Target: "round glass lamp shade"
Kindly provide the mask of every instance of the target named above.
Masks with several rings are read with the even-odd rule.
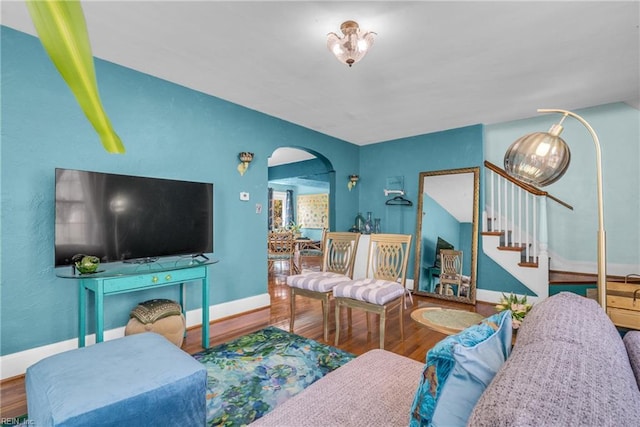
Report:
[[[520,180],[535,186],[541,187],[551,184],[562,177],[570,163],[570,149],[564,140],[558,136],[547,132],[536,132],[524,136],[515,141],[508,149],[504,158],[504,168],[508,174]]]

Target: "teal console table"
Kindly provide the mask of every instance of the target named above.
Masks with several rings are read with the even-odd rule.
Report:
[[[175,285],[180,285],[180,304],[186,317],[185,293],[184,282],[201,280],[202,286],[202,347],[206,349],[209,345],[209,291],[208,268],[219,260],[211,260],[201,261],[191,258],[182,258],[161,259],[155,262],[141,264],[113,263],[100,265],[105,269],[92,274],[79,274],[71,266],[57,269],[55,274],[61,278],[77,280],[79,285],[79,305],[78,324],[79,334],[78,339],[79,347],[85,347],[87,299],[90,292],[94,292],[96,343],[104,341],[104,300],[105,296]]]

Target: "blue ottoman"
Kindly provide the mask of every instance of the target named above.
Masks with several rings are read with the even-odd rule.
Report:
[[[153,333],[141,333],[58,354],[42,360],[27,369],[25,382],[29,421],[38,426],[186,426],[204,426],[206,421],[206,392],[207,372],[203,365],[160,335]]]

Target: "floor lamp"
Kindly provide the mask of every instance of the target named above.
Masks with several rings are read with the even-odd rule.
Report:
[[[569,165],[570,159],[570,151],[565,141],[559,136],[563,129],[562,122],[569,116],[574,118],[584,125],[592,136],[594,142],[596,155],[598,224],[597,253],[597,287],[599,303],[606,311],[606,245],[605,236],[602,179],[601,150],[599,140],[593,128],[581,117],[569,111],[556,109],[538,109],[538,113],[559,113],[564,115],[558,124],[554,124],[548,132],[537,132],[526,135],[518,139],[510,146],[505,155],[504,164],[507,173],[517,179],[539,187],[549,185],[562,177]]]

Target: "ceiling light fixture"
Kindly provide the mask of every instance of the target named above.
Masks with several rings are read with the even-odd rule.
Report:
[[[340,28],[345,37],[341,38],[333,32],[328,33],[327,46],[340,62],[347,64],[350,68],[355,63],[361,60],[369,50],[373,44],[375,33],[370,31],[366,32],[361,32],[357,22],[349,20],[342,23]]]

